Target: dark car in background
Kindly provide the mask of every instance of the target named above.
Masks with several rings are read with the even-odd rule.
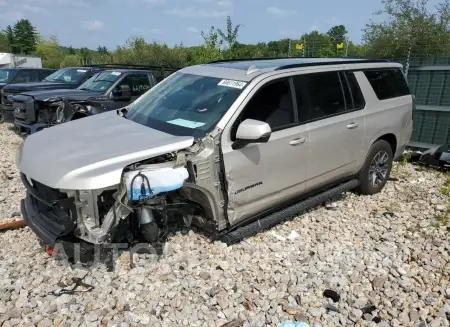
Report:
[[[100,67],[71,67],[58,70],[38,81],[33,82],[25,79],[23,82],[5,85],[1,91],[1,108],[6,122],[13,123],[14,120],[12,102],[10,98],[15,95],[26,92],[42,90],[67,89],[75,89],[96,73],[104,69]]]
[[[17,134],[32,134],[47,127],[107,111],[125,107],[159,82],[153,68],[122,68],[117,65],[117,68],[107,69],[97,73],[77,88],[72,90],[65,89],[24,92],[12,97],[15,118],[14,123]]]
[[[10,84],[37,82],[41,81],[51,74],[56,71],[54,69],[34,68],[0,68],[0,91],[6,86]],[[4,114],[2,108],[0,104],[0,123],[2,123],[4,119]],[[9,119],[13,120],[12,112]]]

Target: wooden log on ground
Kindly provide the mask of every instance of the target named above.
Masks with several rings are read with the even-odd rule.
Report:
[[[5,222],[0,222],[0,231],[10,230],[17,229],[25,227],[25,224],[23,219],[19,219],[21,220],[13,220]]]

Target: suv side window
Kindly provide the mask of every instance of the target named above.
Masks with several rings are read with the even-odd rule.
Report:
[[[287,78],[282,79],[270,82],[260,88],[257,92],[247,104],[232,130],[232,139],[234,139],[238,124],[246,119],[254,119],[268,123],[273,131],[280,130],[296,123],[293,102],[289,79]]]
[[[304,94],[304,97],[309,101],[308,106],[303,106],[299,105],[299,115],[300,121],[315,120],[329,116],[332,116],[346,111],[346,103],[345,101],[340,77],[338,72],[325,72],[321,73],[307,74],[296,76],[293,78],[297,99],[297,103],[303,103],[298,94]],[[306,108],[308,108],[309,113],[306,116]]]
[[[363,109],[365,106],[365,100],[355,76],[353,72],[341,72],[341,78],[345,96],[346,104],[348,110],[354,109],[358,110],[359,109]]]
[[[119,86],[120,88],[120,85],[129,85],[131,90],[131,95],[134,97],[138,97],[150,89],[150,81],[148,75],[143,73],[143,74],[136,73],[134,74],[130,74],[123,79]]]
[[[26,70],[20,70],[17,74],[13,81],[13,83],[25,83],[32,82],[31,77],[30,71]]]
[[[370,70],[363,72],[369,81],[375,93],[379,100],[384,100],[402,96],[409,95],[410,91],[405,78],[401,70],[399,69],[382,69],[378,70]]]

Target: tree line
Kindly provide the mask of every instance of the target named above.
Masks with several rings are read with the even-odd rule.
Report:
[[[29,20],[23,19],[12,26],[8,26],[0,35],[0,51],[42,56],[44,67],[54,68],[101,63],[115,63],[145,65],[161,65],[169,67],[182,67],[188,65],[197,64],[219,59],[239,58],[294,56],[317,57],[363,57],[405,59],[409,57],[450,56],[450,0],[442,0],[433,10],[429,9],[428,0],[383,0],[381,10],[374,14],[386,18],[380,22],[369,21],[363,30],[363,44],[356,44],[348,39],[348,33],[344,25],[333,26],[326,34],[315,31],[301,35],[298,39],[283,39],[253,44],[243,44],[238,39],[242,24],[233,24],[231,17],[227,17],[225,28],[211,26],[209,30],[201,32],[203,44],[197,46],[187,47],[182,44],[169,47],[168,45],[154,42],[150,43],[141,37],[132,37],[126,43],[111,50],[101,45],[96,49],[65,47],[60,45],[56,37],[43,38]]]

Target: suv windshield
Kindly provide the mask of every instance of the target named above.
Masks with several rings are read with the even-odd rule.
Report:
[[[70,83],[74,84],[78,82],[85,76],[88,71],[88,70],[80,68],[64,68],[66,69],[61,69],[51,74],[44,79],[44,81],[51,82]]]
[[[7,83],[11,82],[15,75],[17,71],[17,70],[4,69],[0,69],[0,83]]]
[[[122,73],[113,71],[106,71],[108,72],[103,72],[95,74],[80,86],[79,85],[78,89],[96,92],[101,92],[107,90],[112,84],[118,80]]]
[[[246,84],[245,82],[223,80],[219,78],[180,73],[174,73],[136,100],[130,107],[126,117],[133,121],[164,132],[175,135],[192,136],[196,138],[203,137],[207,132],[211,131],[237,98]]]

